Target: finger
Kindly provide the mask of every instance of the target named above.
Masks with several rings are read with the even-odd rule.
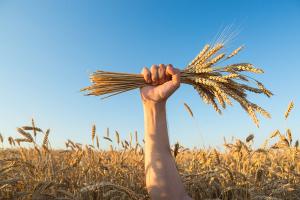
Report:
[[[150,70],[146,67],[145,66],[142,70],[141,74],[143,75],[144,79],[147,83],[151,83],[151,75]]]
[[[174,85],[179,87],[180,83],[180,70],[179,70],[175,68],[170,64],[168,66],[167,64],[166,73],[166,74],[172,77],[172,81]]]
[[[168,64],[167,66],[166,64],[166,73],[165,71],[166,76],[166,80],[168,81],[172,80],[172,73],[171,75],[169,71],[171,70],[168,68],[173,68],[172,64]]]
[[[153,85],[157,85],[158,83],[158,66],[156,65],[152,65],[150,71],[151,71],[151,75],[152,83]]]
[[[166,80],[166,68],[164,64],[160,64],[158,70],[158,74],[159,82],[158,80],[159,84],[163,84]]]

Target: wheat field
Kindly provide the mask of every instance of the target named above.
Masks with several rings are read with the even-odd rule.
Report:
[[[0,143],[7,143],[10,148],[0,148],[0,199],[32,199],[36,200],[53,199],[67,200],[96,199],[106,200],[111,199],[149,199],[145,186],[144,171],[144,161],[143,142],[139,143],[140,135],[136,132],[130,135],[130,140],[123,140],[118,132],[110,133],[108,129],[104,136],[98,135],[94,124],[91,129],[91,144],[85,145],[69,140],[65,144],[65,149],[61,150],[52,149],[49,140],[51,130],[41,130],[33,119],[29,126],[24,126],[17,129],[20,137],[16,138],[0,136]],[[288,129],[284,131],[274,130],[260,148],[253,148],[255,137],[251,133],[247,138],[233,140],[229,142],[224,141],[224,150],[221,151],[213,148],[203,149],[191,149],[185,148],[178,143],[174,144],[170,150],[176,161],[177,166],[188,194],[195,200],[210,199],[221,199],[225,200],[236,199],[270,200],[287,199],[300,199],[300,154],[299,141],[293,138],[292,130]],[[284,116],[286,120],[294,106],[291,101]],[[100,145],[106,142],[111,147],[107,150],[103,150]],[[39,137],[41,141],[39,145],[37,142]]]

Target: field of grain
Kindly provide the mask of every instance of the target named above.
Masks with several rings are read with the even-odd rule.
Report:
[[[31,125],[16,129],[21,137],[16,138],[0,136],[0,143],[8,143],[10,148],[0,148],[0,199],[32,199],[36,200],[49,199],[131,199],[149,199],[145,186],[144,171],[144,159],[143,144],[139,144],[138,133],[130,134],[130,141],[121,140],[118,132],[110,133],[109,131],[101,138],[96,131],[96,126],[91,127],[91,144],[85,145],[68,140],[64,150],[58,150],[52,149],[48,139],[51,135],[49,130],[44,131],[36,126],[33,119]],[[178,143],[174,144],[170,152],[174,157],[185,186],[190,196],[195,200],[210,199],[252,199],[256,200],[295,199],[300,199],[300,154],[299,141],[293,138],[292,130],[288,129],[284,132],[275,130],[260,148],[253,149],[254,135],[250,135],[244,139],[228,142],[224,141],[224,151],[219,151],[215,149],[188,149],[183,147]],[[100,139],[110,144],[110,150],[102,150],[98,143]],[[294,105],[290,103],[284,117],[287,118]],[[41,145],[36,142],[38,137],[42,138]]]

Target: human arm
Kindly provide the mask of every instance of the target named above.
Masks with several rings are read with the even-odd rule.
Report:
[[[143,69],[142,73],[145,79],[152,86],[148,86],[141,88],[141,95],[143,104],[144,112],[145,138],[145,162],[146,186],[151,198],[155,200],[161,199],[184,200],[192,199],[186,195],[186,193],[180,177],[174,160],[171,154],[167,127],[166,110],[166,104],[168,97],[172,95],[180,85],[180,72],[171,65],[166,66],[162,65],[157,66],[153,65],[149,71],[146,67]]]

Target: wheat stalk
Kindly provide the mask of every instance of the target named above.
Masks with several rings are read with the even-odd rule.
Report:
[[[270,114],[265,110],[259,106],[251,102],[247,98],[247,92],[263,94],[269,97],[273,95],[262,83],[245,74],[245,72],[259,74],[264,73],[262,69],[256,68],[250,63],[238,63],[225,66],[219,66],[218,63],[231,58],[237,54],[244,46],[239,47],[227,56],[223,53],[217,53],[224,48],[224,43],[218,43],[212,46],[206,45],[200,52],[187,66],[186,68],[180,71],[181,79],[181,83],[192,85],[200,95],[203,101],[211,105],[218,113],[222,113],[219,107],[220,105],[224,110],[227,104],[230,105],[232,104],[230,99],[233,99],[239,103],[252,119],[257,126],[259,126],[259,122],[255,113],[259,113],[266,117],[270,117]],[[80,91],[87,91],[86,95],[95,95],[93,96],[106,95],[101,98],[105,98],[148,85],[141,74],[136,74],[109,72],[99,70],[91,74],[90,78],[92,85],[84,88]],[[253,82],[257,87],[249,85]]]

